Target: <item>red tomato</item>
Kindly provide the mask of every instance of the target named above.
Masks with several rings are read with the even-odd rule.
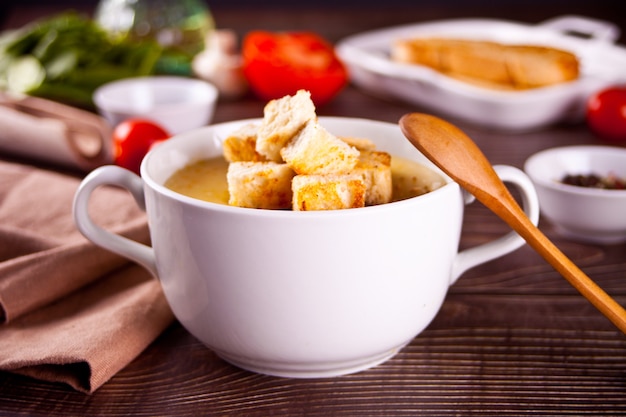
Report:
[[[293,95],[297,90],[302,89],[310,91],[313,102],[318,106],[330,101],[347,83],[347,72],[345,67],[335,54],[333,46],[316,34],[308,32],[283,32],[251,31],[243,40],[242,49],[244,73],[251,88],[259,97],[265,100],[275,99],[288,95]]]
[[[140,165],[144,157],[153,145],[170,137],[169,133],[163,128],[157,124],[148,120],[131,118],[124,121],[117,125],[113,132],[113,150],[115,163],[120,166],[139,174]]]
[[[614,87],[605,89],[593,95],[589,100],[587,106],[587,122],[589,126],[598,136],[607,141],[616,142],[626,141],[626,86]]]

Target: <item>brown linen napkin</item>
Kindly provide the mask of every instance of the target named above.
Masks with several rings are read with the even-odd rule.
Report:
[[[15,155],[58,165],[87,171],[112,161],[112,155],[110,143],[112,128],[104,118],[91,112],[49,100],[29,96],[13,95],[0,91],[0,150],[4,153]]]
[[[174,320],[162,292],[159,283],[142,268],[87,241],[74,226],[71,210],[72,200],[79,183],[79,179],[22,165],[0,162],[0,324],[0,370],[24,374],[47,381],[64,382],[83,392],[93,392],[138,355]],[[143,242],[149,241],[146,218],[126,191],[104,186],[94,193],[90,205],[90,214],[99,225]]]

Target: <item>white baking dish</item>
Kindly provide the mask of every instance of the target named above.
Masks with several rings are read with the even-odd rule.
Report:
[[[489,19],[457,19],[393,27],[357,34],[344,39],[337,44],[337,53],[349,68],[353,84],[378,96],[403,100],[439,113],[496,129],[513,130],[529,130],[564,121],[579,121],[583,118],[586,100],[594,92],[607,86],[626,82],[626,48],[614,44],[619,35],[619,28],[611,23],[578,16],[562,16],[536,25]],[[484,40],[508,43],[543,45],[564,49],[576,54],[581,64],[581,76],[575,81],[547,87],[521,91],[501,91],[484,88],[459,81],[429,68],[418,65],[396,63],[389,59],[390,44],[397,38],[426,37],[431,36]]]

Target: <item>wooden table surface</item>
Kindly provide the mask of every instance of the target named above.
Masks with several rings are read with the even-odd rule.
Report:
[[[65,386],[40,382],[8,373],[0,373],[0,416],[60,416],[86,415],[129,416],[197,416],[201,415],[280,416],[527,415],[626,415],[626,338],[527,245],[513,253],[467,272],[451,288],[442,308],[432,324],[393,359],[368,371],[342,377],[312,380],[285,379],[249,373],[224,362],[176,323],[171,326],[140,356],[91,396],[82,394]],[[219,27],[235,29],[242,34],[251,29],[315,29],[334,41],[359,31],[403,23],[455,17],[485,16],[536,22],[558,15],[576,13],[613,21],[625,30],[626,18],[612,10],[616,2],[593,2],[591,9],[583,3],[544,2],[544,7],[531,1],[535,7],[527,7],[527,2],[511,2],[511,8],[450,3],[456,7],[446,7],[446,2],[386,10],[364,9],[357,11],[300,8],[250,11],[216,7],[213,11]],[[489,131],[450,118],[479,144],[492,163],[521,167],[529,154],[555,146],[599,143],[583,124],[563,125],[532,132],[513,134]],[[582,244],[559,237],[544,219],[539,225],[558,247],[622,304],[626,304],[626,244],[607,246]],[[371,118],[395,123],[405,113],[425,110],[402,103],[381,101],[349,86],[333,102],[318,110],[318,114]],[[461,246],[468,247],[506,233],[507,227],[477,202],[467,208]],[[263,103],[251,97],[236,101],[219,103],[214,122],[261,116]],[[3,22],[6,28],[20,25],[37,15],[53,11],[53,5],[10,8]]]

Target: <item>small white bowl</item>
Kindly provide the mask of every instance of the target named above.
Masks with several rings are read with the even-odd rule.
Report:
[[[606,146],[570,146],[544,150],[533,155],[525,163],[524,169],[535,185],[539,198],[542,215],[554,225],[556,231],[569,238],[590,243],[605,244],[614,244],[626,241],[626,190],[600,189],[565,184],[561,181],[566,174],[583,175],[595,174],[602,177],[614,175],[620,178],[626,178],[626,148]]]
[[[94,93],[93,100],[100,114],[104,117],[114,126],[127,119],[138,117],[151,120],[162,126],[172,135],[195,129],[209,124],[213,116],[219,92],[215,86],[202,80],[176,76],[151,76],[147,77],[128,78],[108,83],[98,88]]]

